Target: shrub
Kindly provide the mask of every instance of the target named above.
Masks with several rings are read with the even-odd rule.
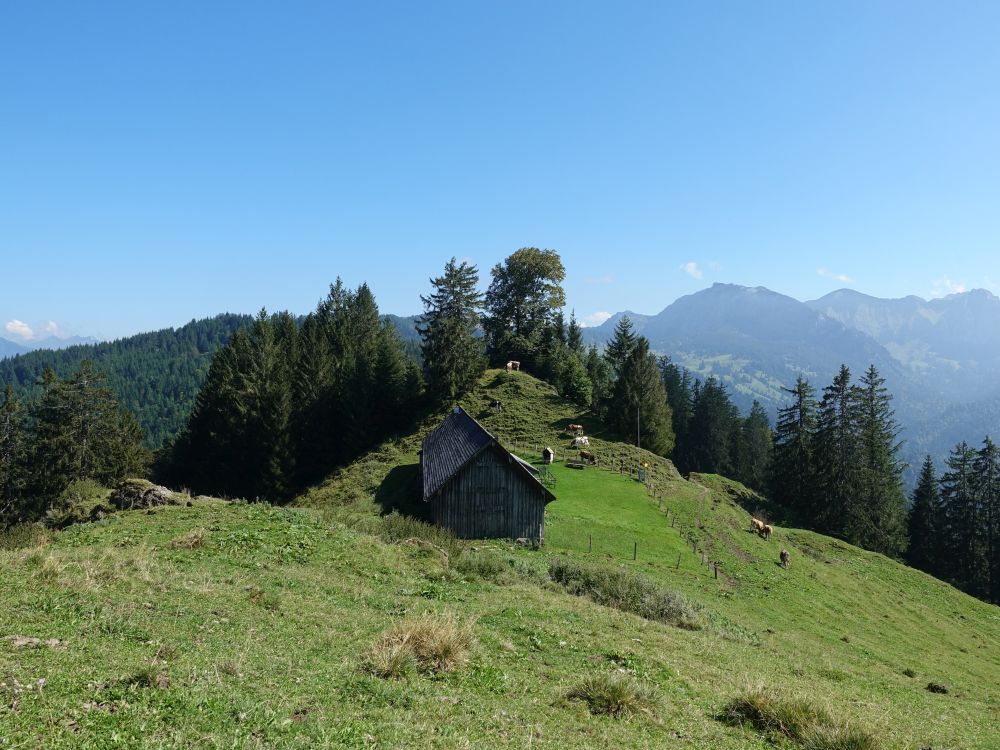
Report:
[[[586,677],[577,685],[567,692],[566,697],[571,700],[580,700],[586,703],[591,714],[618,717],[644,712],[650,712],[657,703],[657,695],[653,688],[626,674],[601,674]]]
[[[585,596],[600,604],[636,614],[647,619],[667,623],[684,629],[697,630],[705,626],[705,618],[696,606],[679,593],[661,587],[649,578],[625,569],[614,569],[587,567],[563,558],[556,558],[550,561],[549,577],[568,592],[580,596]]]
[[[452,616],[425,615],[418,618],[401,622],[384,632],[370,648],[364,658],[365,669],[376,676],[397,678],[405,674],[411,665],[423,673],[435,673],[451,671],[466,662],[473,643],[473,638],[470,626],[461,624]]]
[[[35,523],[20,523],[12,526],[0,532],[0,550],[15,550],[41,546],[51,541],[52,533],[41,524]]]
[[[482,580],[495,581],[511,567],[509,563],[498,555],[487,551],[485,552],[475,552],[463,554],[451,566],[471,580]]]

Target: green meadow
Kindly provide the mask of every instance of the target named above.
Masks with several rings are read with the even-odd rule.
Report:
[[[750,511],[768,512],[765,500],[719,476],[680,477],[668,462],[634,449],[586,420],[593,451],[607,468],[552,466],[557,500],[546,508],[546,544],[536,551],[500,541],[460,541],[386,511],[413,507],[414,466],[421,436],[436,422],[430,418],[413,433],[388,443],[316,486],[292,509],[181,496],[179,505],[113,514],[103,520],[0,538],[0,748],[150,747],[553,748],[605,746],[615,748],[999,748],[1000,739],[1000,611],[915,570],[827,537],[778,525],[770,542],[749,532]],[[587,419],[529,375],[490,372],[465,407],[532,461],[544,444],[572,456],[564,424]],[[665,603],[691,614],[682,626],[655,615]],[[621,472],[623,460],[629,468],[649,462],[649,486]],[[792,554],[788,570],[777,564],[782,547]],[[487,407],[498,396],[504,412]]]

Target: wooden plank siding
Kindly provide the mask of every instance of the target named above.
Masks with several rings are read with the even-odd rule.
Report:
[[[501,447],[492,445],[481,452],[458,471],[430,500],[433,517],[436,523],[447,528],[460,538],[514,538],[543,539],[544,525],[545,491],[538,482],[528,478],[513,465],[514,459]]]

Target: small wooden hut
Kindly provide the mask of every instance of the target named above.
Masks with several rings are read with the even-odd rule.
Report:
[[[544,539],[544,508],[556,497],[540,482],[538,470],[506,449],[472,417],[459,406],[442,423],[424,438],[420,459],[424,502],[429,503],[432,520],[461,538],[511,538]]]
[[[546,446],[542,452],[542,459],[544,464],[552,464],[555,459],[555,454],[554,450],[550,447]]]

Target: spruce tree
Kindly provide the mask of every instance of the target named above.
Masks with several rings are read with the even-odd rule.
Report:
[[[50,505],[71,482],[89,478],[108,487],[127,476],[144,473],[148,464],[149,454],[142,446],[142,433],[135,418],[122,410],[106,382],[106,376],[95,369],[90,361],[85,360],[69,378],[61,381],[51,369],[44,372],[40,384],[42,392],[32,411],[31,455],[30,460],[31,491],[35,498],[32,510],[35,514],[42,512],[46,504]]]
[[[22,402],[15,396],[12,385],[6,384],[4,392],[4,398],[0,406],[0,530],[22,518],[26,509],[24,496],[27,448],[25,430],[25,413]]]
[[[614,373],[606,358],[600,355],[595,347],[591,346],[588,351],[584,363],[592,387],[590,409],[603,420],[606,416],[613,393],[614,383]]]
[[[741,423],[736,448],[737,453],[736,476],[738,480],[748,487],[760,492],[765,490],[767,479],[767,473],[772,447],[772,433],[768,416],[764,408],[758,401],[754,400],[749,414]]]
[[[898,456],[901,445],[898,437],[901,430],[895,419],[891,404],[892,397],[875,366],[871,365],[861,379],[856,395],[858,414],[859,459],[857,496],[853,497],[848,510],[847,538],[859,546],[891,556],[899,556],[906,545],[906,504],[902,484],[902,463]]]
[[[941,566],[941,572],[947,580],[952,581],[964,590],[977,595],[981,594],[977,581],[976,571],[983,569],[981,537],[978,526],[979,518],[976,499],[975,451],[964,441],[955,446],[947,461],[947,470],[941,478],[940,489],[944,521],[941,530],[947,555]]]
[[[814,525],[816,508],[817,461],[814,454],[817,423],[817,404],[814,397],[815,391],[806,379],[799,375],[794,388],[782,390],[793,398],[789,405],[779,410],[769,471],[769,483],[772,497],[778,503],[797,512],[806,525]]]
[[[637,339],[632,322],[627,315],[623,315],[618,321],[612,338],[605,348],[604,356],[610,365],[616,379],[621,378],[626,362],[632,354],[636,346]]]
[[[671,423],[671,416],[655,355],[649,351],[649,342],[640,335],[623,365],[622,373],[615,386],[612,414],[613,423],[622,434],[631,436],[638,441],[640,446],[660,455],[668,455],[674,446],[674,436]]]
[[[433,290],[428,297],[420,296],[425,310],[418,323],[418,331],[421,337],[421,349],[429,394],[436,402],[452,402],[473,387],[484,371],[486,364],[482,339],[476,336],[482,297],[476,289],[479,279],[477,267],[464,262],[459,264],[454,257],[445,265],[444,275],[430,280]]]
[[[907,561],[911,566],[940,577],[943,548],[941,536],[943,517],[940,506],[940,495],[932,459],[929,454],[924,460],[912,500],[908,521],[908,536]]]
[[[697,386],[692,393],[693,404],[688,433],[687,470],[731,476],[735,475],[733,444],[739,430],[739,413],[731,402],[724,385],[714,377],[709,377],[704,383]]]
[[[850,370],[843,364],[832,383],[825,388],[819,409],[815,442],[817,488],[819,495],[813,514],[814,523],[820,531],[846,538],[850,529],[854,528],[855,503],[859,495],[859,474],[860,459],[858,449],[859,421],[858,392],[851,385]]]
[[[571,351],[578,355],[582,359],[585,353],[582,335],[582,329],[575,317],[575,309],[571,314],[570,320],[567,331],[567,345]]]
[[[1000,539],[997,534],[1000,530],[1000,448],[987,436],[977,452],[974,463],[976,505],[979,517],[977,525],[980,531],[982,550],[981,567],[973,573],[981,582],[978,587],[989,601],[1000,602]]]

